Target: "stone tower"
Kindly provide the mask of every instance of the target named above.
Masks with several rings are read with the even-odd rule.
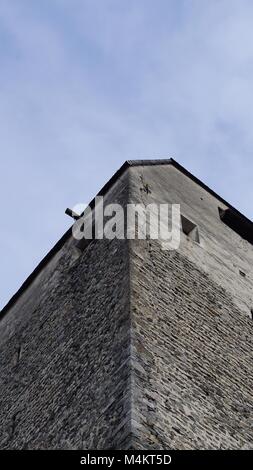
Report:
[[[199,449],[253,449],[252,419],[253,415],[252,333],[253,285],[253,224],[245,217],[173,160],[126,162],[100,192],[106,202],[119,203],[125,207],[127,203],[180,203],[182,215],[182,235],[179,250],[163,251],[159,240],[92,240],[82,245],[74,239],[71,228],[43,260],[1,312],[0,331],[0,449],[7,449]]]

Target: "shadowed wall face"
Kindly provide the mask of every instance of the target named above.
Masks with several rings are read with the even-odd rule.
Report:
[[[116,240],[111,241],[103,240],[91,242],[82,254],[77,251],[74,240],[69,240],[7,314],[0,323],[0,448],[52,449],[56,448],[79,449],[121,448],[130,432],[129,414],[130,410],[129,395],[129,355],[130,339],[128,249],[126,241]],[[110,201],[125,203],[128,192],[128,179],[126,173],[114,186],[107,197]]]

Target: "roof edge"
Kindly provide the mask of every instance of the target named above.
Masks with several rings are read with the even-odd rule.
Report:
[[[15,303],[18,299],[26,290],[42,270],[50,261],[60,250],[68,239],[71,237],[72,233],[72,224],[70,227],[47,254],[44,257],[35,268],[16,292],[5,305],[0,312],[0,322],[6,314]],[[109,189],[114,183],[124,172],[130,165],[129,162],[126,161],[106,183],[101,189],[96,196],[101,196],[106,194]],[[89,205],[91,208],[95,206],[95,198],[93,198]]]
[[[243,214],[224,199],[217,193],[196,177],[184,167],[172,158],[168,159],[146,160],[129,160],[126,162],[130,166],[139,166],[162,165],[172,165],[176,168],[182,173],[208,192],[222,203],[235,212],[235,213],[246,221],[253,224],[253,222],[249,219]]]
[[[107,182],[98,193],[97,196],[103,196],[124,172],[129,167],[160,165],[172,165],[182,173],[212,195],[223,204],[233,211],[238,216],[244,221],[253,225],[253,222],[244,215],[216,193],[200,180],[182,166],[175,160],[172,158],[168,159],[151,159],[129,160],[126,161]],[[72,234],[72,225],[41,261],[3,308],[0,313],[0,322],[6,314],[30,285],[37,276],[53,257],[56,253],[57,254]],[[90,207],[94,207],[95,203],[95,198],[89,203]]]

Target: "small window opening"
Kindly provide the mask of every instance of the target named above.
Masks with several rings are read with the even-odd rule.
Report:
[[[189,237],[192,240],[198,243],[200,243],[200,238],[199,233],[198,226],[182,215],[181,216],[181,225],[183,233]]]
[[[230,208],[224,209],[219,208],[218,208],[221,221],[238,234],[244,239],[248,241],[249,243],[253,244],[253,225],[252,221],[251,221],[234,209]]]

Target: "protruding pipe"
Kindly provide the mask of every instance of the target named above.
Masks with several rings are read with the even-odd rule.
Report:
[[[65,211],[65,214],[69,216],[75,220],[77,220],[81,217],[78,214],[71,210],[72,209],[67,208]]]

